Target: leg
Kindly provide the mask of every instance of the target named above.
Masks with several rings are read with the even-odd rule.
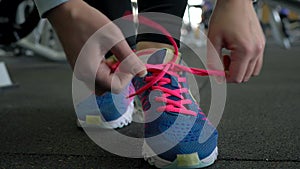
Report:
[[[159,168],[198,168],[207,167],[215,162],[217,155],[217,138],[218,134],[215,127],[210,123],[196,101],[193,98],[190,91],[186,74],[187,68],[180,64],[181,60],[176,47],[179,46],[180,32],[183,14],[186,7],[186,1],[182,0],[166,0],[158,1],[142,0],[139,4],[140,15],[142,16],[144,12],[159,12],[174,15],[178,17],[177,19],[170,17],[164,18],[163,14],[154,16],[143,15],[157,23],[152,23],[148,20],[149,26],[144,26],[145,19],[140,18],[139,33],[137,37],[137,54],[143,60],[147,60],[148,72],[146,78],[134,78],[133,82],[145,113],[145,132],[144,155],[151,165],[152,164]],[[154,30],[161,26],[164,27],[175,39],[177,46],[173,44],[174,40],[172,38],[168,39],[164,34],[162,35],[160,31]],[[206,72],[203,70],[197,70],[194,72]],[[148,48],[160,48],[158,49],[146,49]]]
[[[140,13],[149,12],[155,12],[164,13],[176,16],[180,18],[182,18],[187,4],[187,0],[164,0],[160,1],[146,0],[141,0],[138,4],[138,8]],[[137,37],[137,49],[139,50],[149,48],[169,48],[171,49],[174,48],[170,45],[170,41],[163,35],[157,34],[139,34]],[[149,18],[159,23],[166,28],[168,32],[169,32],[173,35],[175,35],[175,39],[178,46],[180,45],[179,38],[180,40],[180,31],[182,23],[181,19],[168,22],[170,23],[160,22],[160,18]],[[139,33],[148,32],[146,31],[150,28],[144,25],[139,25]]]
[[[103,0],[99,1],[95,0],[85,0],[87,3],[100,11],[105,15],[112,21],[113,21],[122,17],[123,17],[125,13],[129,11],[131,12],[132,10],[131,0]],[[126,24],[126,28],[122,27],[119,28],[123,31],[123,33],[130,31],[130,35],[134,35],[135,33],[135,26],[133,22],[128,22],[129,25],[127,26]],[[131,37],[126,38],[127,42],[132,49],[136,48],[135,47],[136,36],[133,36]],[[110,53],[106,56],[110,56],[112,54]],[[130,29],[128,30],[123,30],[125,29]]]

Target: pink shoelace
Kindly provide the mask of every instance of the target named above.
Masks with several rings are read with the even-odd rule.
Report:
[[[142,87],[133,94],[132,94],[127,97],[132,97],[140,94],[149,89],[154,90],[158,90],[164,93],[160,97],[156,97],[154,101],[166,103],[165,105],[157,108],[157,112],[162,112],[166,111],[170,112],[174,112],[187,115],[197,116],[197,113],[191,110],[189,110],[183,105],[192,104],[192,100],[183,98],[183,93],[188,93],[189,91],[188,89],[183,87],[180,83],[186,83],[186,78],[182,77],[177,73],[182,72],[186,72],[197,75],[202,76],[214,75],[217,76],[225,76],[224,71],[207,70],[203,69],[195,68],[191,68],[181,65],[177,64],[176,61],[179,55],[178,47],[175,41],[167,30],[163,27],[157,23],[149,19],[139,15],[139,23],[149,26],[158,30],[162,32],[170,41],[174,48],[174,58],[168,63],[151,65],[153,64],[146,64],[147,71],[152,73],[149,77],[149,74],[144,80],[148,83]],[[168,74],[176,77],[178,81],[178,87],[180,88],[173,90],[163,86],[171,83],[171,79],[164,77],[167,73]],[[171,96],[174,96],[181,99],[177,101],[167,98]]]

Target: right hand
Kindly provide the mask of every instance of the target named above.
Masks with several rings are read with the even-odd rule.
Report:
[[[121,92],[122,89],[127,86],[135,75],[142,76],[146,75],[147,71],[145,66],[134,53],[124,39],[123,35],[117,26],[113,24],[107,17],[97,10],[87,4],[81,0],[73,0],[62,4],[46,13],[46,17],[48,18],[55,30],[61,42],[69,62],[74,70],[77,59],[81,61],[79,70],[74,72],[77,78],[84,81],[88,81],[92,80],[90,76],[96,73],[96,90],[98,95],[106,91],[110,91],[117,93]],[[112,52],[122,64],[126,65],[127,68],[125,72],[113,72],[104,59],[104,55],[110,49],[106,49],[105,46],[110,47]],[[105,25],[105,35],[102,30],[93,35],[98,30],[103,27]],[[78,59],[79,54],[85,54]],[[113,46],[109,45],[117,44]]]

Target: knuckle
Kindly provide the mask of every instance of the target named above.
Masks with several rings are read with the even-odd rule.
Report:
[[[263,37],[262,43],[263,49],[265,47],[266,43],[266,39],[264,38]]]
[[[243,81],[244,82],[248,82],[250,79],[250,77],[246,77]]]
[[[263,53],[265,45],[263,44],[265,43],[257,43],[255,44],[243,46],[243,50],[246,55],[250,57],[249,59],[252,59],[258,57],[259,54]]]
[[[241,51],[246,55],[253,55],[251,54],[255,53],[255,45],[253,44],[242,43],[240,46]]]
[[[230,82],[239,84],[243,82],[243,80],[238,78],[234,78],[230,80]]]
[[[262,53],[264,50],[265,46],[265,42],[260,43],[256,44],[256,47],[255,47],[258,54]]]
[[[243,82],[242,80],[236,80],[233,82],[239,84]]]
[[[78,71],[80,72],[76,72],[75,75],[77,79],[85,82],[90,80],[91,76],[89,73],[82,71]]]
[[[114,87],[111,89],[113,93],[118,94],[120,94],[122,92],[123,88],[120,86],[116,87]]]
[[[260,75],[261,69],[259,68],[253,72],[253,76],[257,76]]]

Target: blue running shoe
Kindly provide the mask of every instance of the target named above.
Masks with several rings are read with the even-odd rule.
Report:
[[[217,144],[218,134],[216,129],[208,120],[190,93],[185,74],[187,72],[199,75],[206,75],[210,74],[208,71],[194,68],[190,69],[179,64],[181,58],[171,50],[167,49],[148,49],[142,51],[136,52],[140,59],[145,61],[148,72],[147,76],[143,78],[135,77],[132,82],[136,89],[136,93],[130,96],[137,94],[141,101],[145,118],[145,132],[144,157],[149,163],[159,168],[178,168],[182,169],[191,168],[201,168],[206,167],[214,163],[217,158],[218,152]]]
[[[77,125],[80,127],[98,127],[110,129],[121,128],[128,125],[132,122],[132,117],[134,110],[134,106],[133,99],[128,99],[127,97],[133,88],[131,84],[124,91],[119,94],[114,94],[110,92],[106,92],[106,93],[100,96],[93,94],[84,100],[79,103],[76,107],[76,113],[78,118]]]

